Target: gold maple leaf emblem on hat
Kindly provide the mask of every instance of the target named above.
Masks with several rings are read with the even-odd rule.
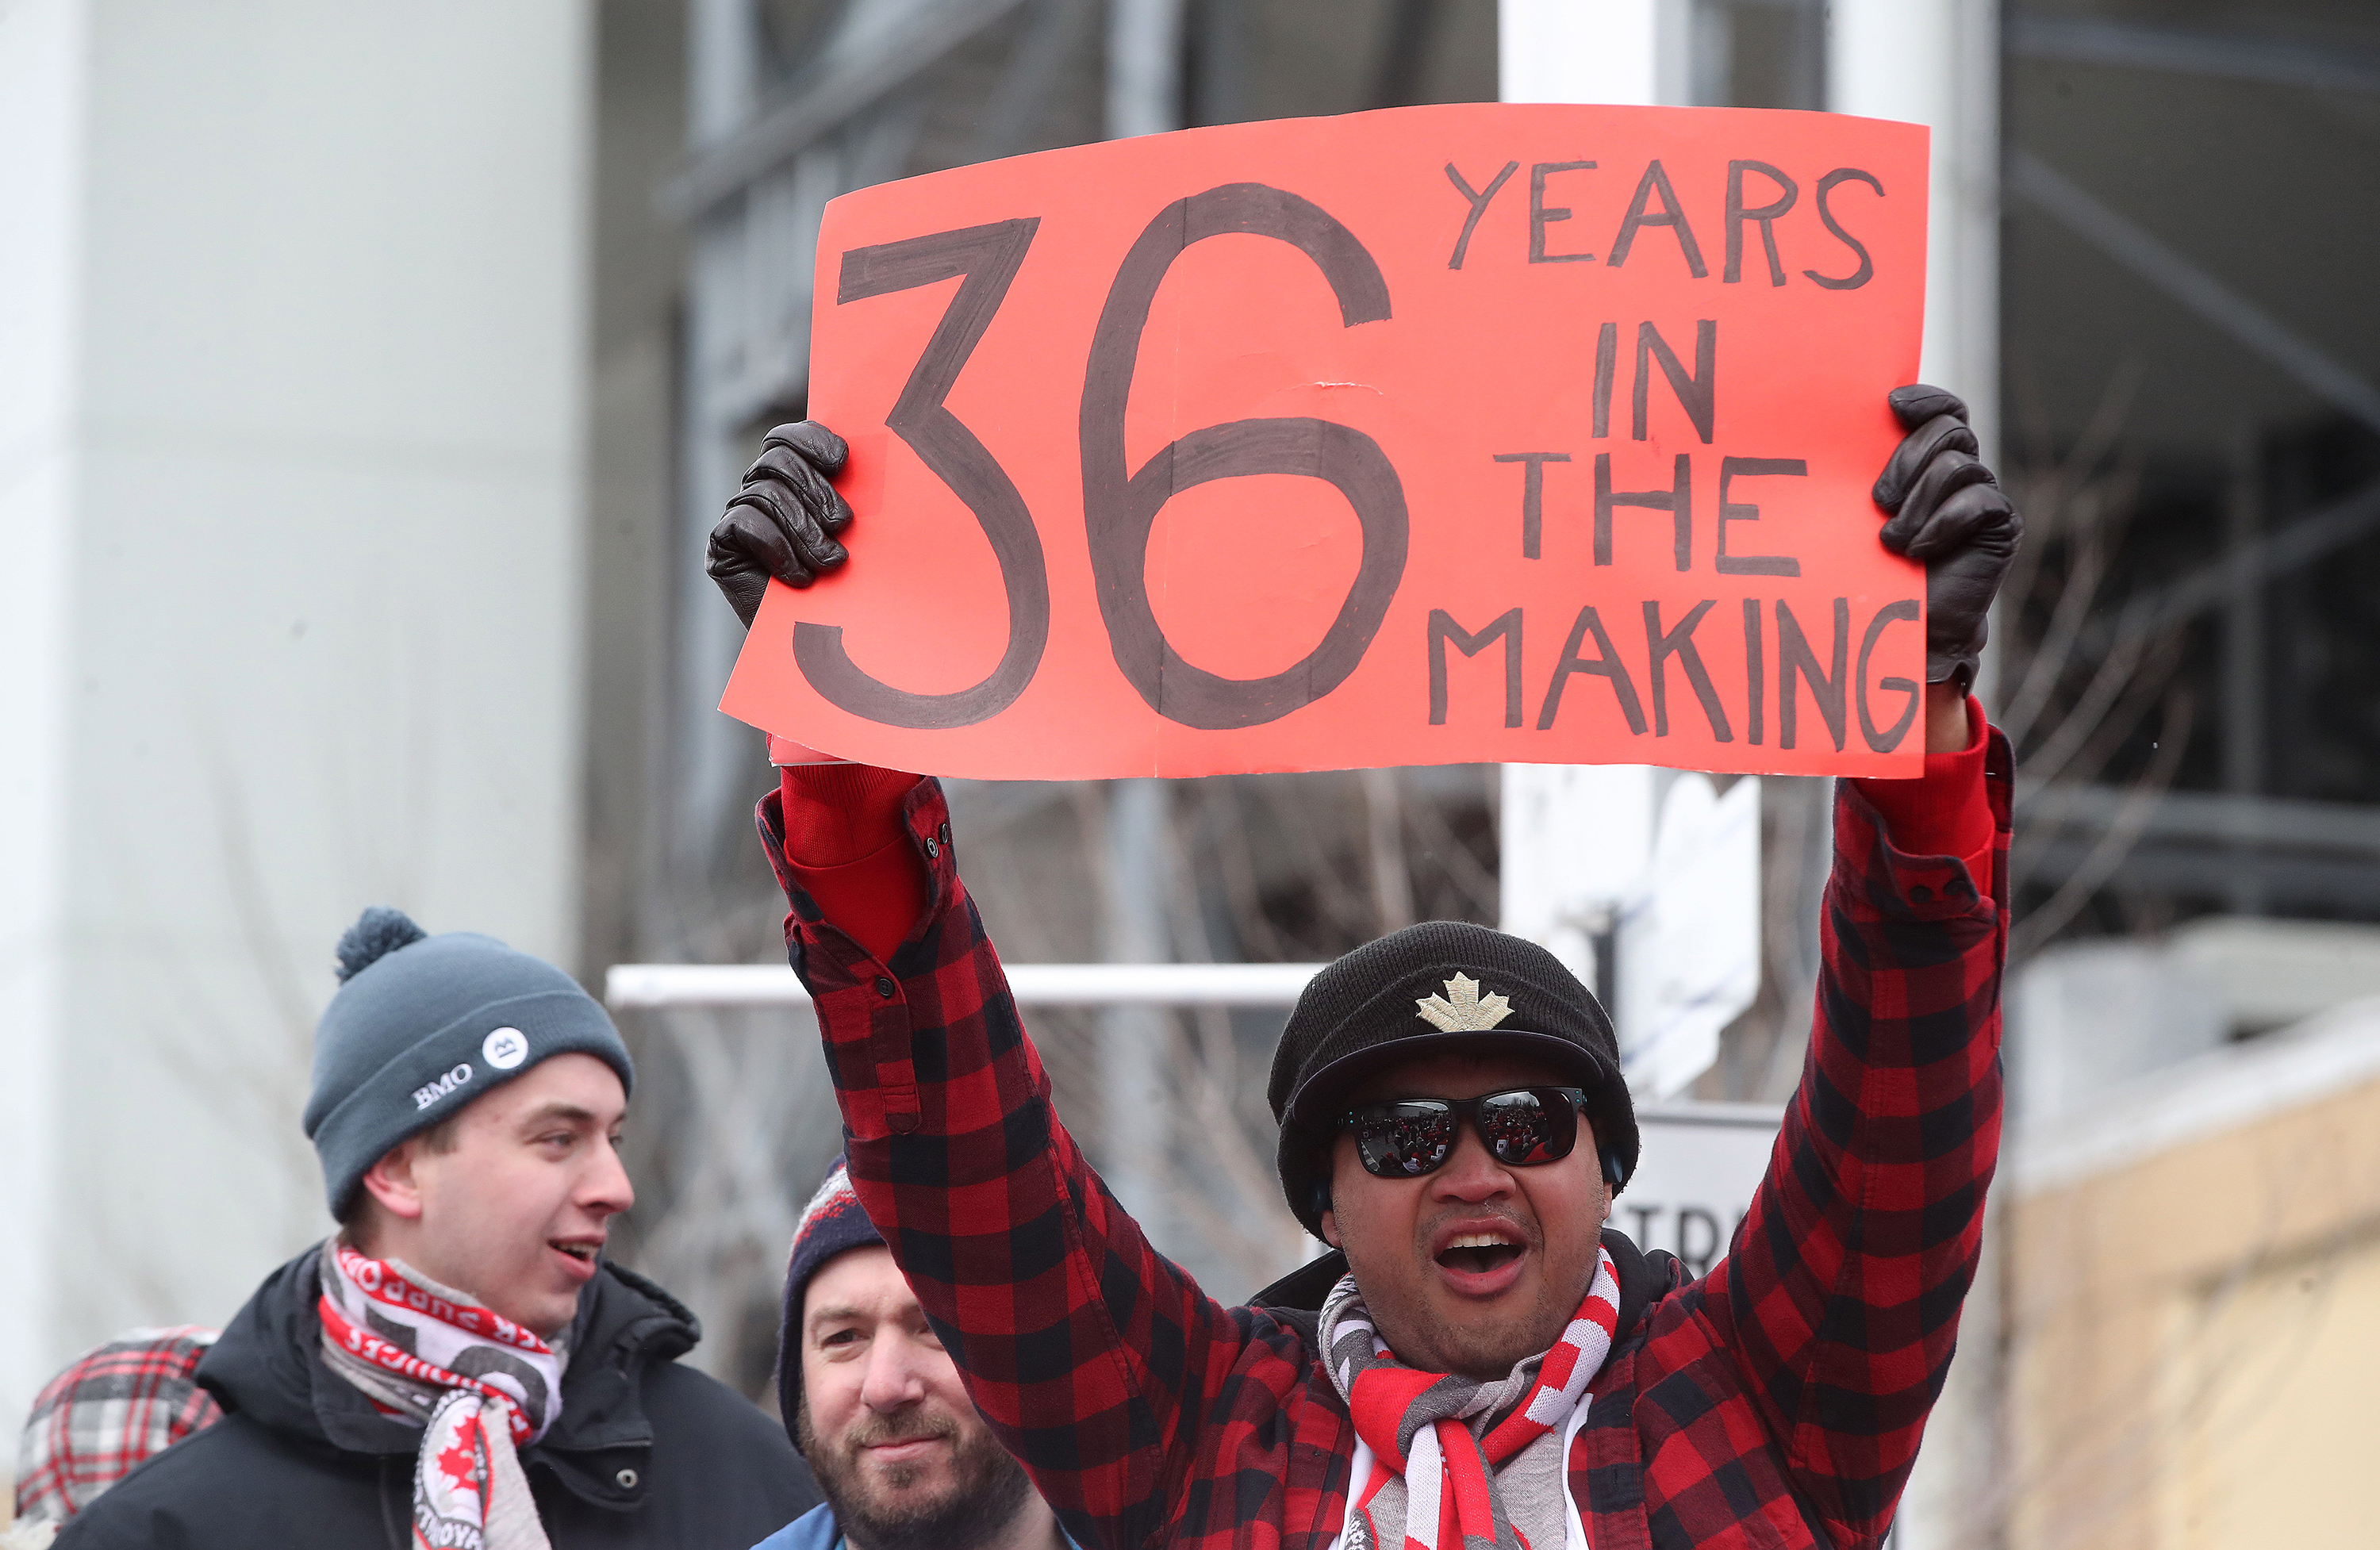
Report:
[[[1445,983],[1446,996],[1434,995],[1415,1000],[1420,1017],[1445,1032],[1481,1031],[1494,1028],[1512,1012],[1506,997],[1492,992],[1482,999],[1478,982],[1459,973]]]

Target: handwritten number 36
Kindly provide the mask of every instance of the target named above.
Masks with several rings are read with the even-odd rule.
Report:
[[[1376,262],[1345,225],[1301,197],[1259,184],[1230,184],[1173,203],[1153,219],[1123,260],[1102,309],[1087,364],[1079,427],[1088,547],[1102,618],[1118,668],[1154,711],[1198,729],[1241,728],[1272,721],[1331,692],[1355,669],[1377,633],[1403,573],[1410,527],[1400,478],[1372,438],[1333,422],[1305,417],[1237,420],[1192,431],[1127,473],[1123,426],[1142,333],[1158,289],[1184,248],[1210,236],[1237,232],[1277,238],[1304,251],[1331,286],[1346,327],[1390,317],[1388,287]],[[965,276],[886,422],[976,515],[1000,563],[1011,619],[1008,645],[991,674],[974,687],[943,696],[900,691],[865,673],[847,657],[838,627],[799,623],[793,640],[798,666],[821,696],[848,711],[889,725],[945,729],[982,721],[1008,707],[1031,680],[1048,639],[1050,607],[1046,565],[1029,514],[1012,479],[943,402],[1012,283],[1038,223],[1021,219],[849,251],[843,261],[839,303]],[[1157,516],[1175,493],[1213,480],[1269,474],[1320,478],[1342,492],[1359,521],[1363,551],[1356,575],[1331,624],[1311,653],[1281,672],[1253,680],[1228,679],[1190,664],[1174,650],[1151,610],[1145,577],[1147,546]]]

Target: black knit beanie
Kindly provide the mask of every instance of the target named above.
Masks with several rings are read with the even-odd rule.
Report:
[[[1593,994],[1550,952],[1527,939],[1468,923],[1440,921],[1419,924],[1355,949],[1330,963],[1306,986],[1281,1037],[1269,1084],[1269,1102],[1281,1127],[1278,1169],[1288,1205],[1303,1224],[1318,1236],[1328,1196],[1334,1121],[1345,1096],[1371,1074],[1395,1065],[1442,1053],[1512,1053],[1542,1059],[1585,1091],[1597,1144],[1617,1163],[1618,1185],[1634,1171],[1639,1151],[1638,1129],[1609,1020]]]
[[[884,1241],[868,1217],[849,1180],[845,1159],[839,1155],[800,1217],[792,1243],[783,1291],[779,1349],[775,1376],[783,1422],[797,1450],[802,1450],[799,1423],[802,1374],[799,1341],[808,1283],[829,1261],[852,1249],[884,1245]]]
[[[604,1010],[562,970],[483,935],[460,931],[431,937],[400,910],[369,907],[337,944],[340,987],[317,1025],[310,1095],[302,1121],[321,1157],[331,1213],[343,1217],[365,1172],[398,1143],[447,1119],[483,1094],[557,1054],[580,1051],[604,1060],[632,1090],[633,1068],[626,1047]]]

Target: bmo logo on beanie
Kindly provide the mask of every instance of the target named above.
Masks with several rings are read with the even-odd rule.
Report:
[[[625,1046],[603,1009],[562,970],[486,936],[463,931],[431,936],[399,910],[368,908],[337,944],[340,987],[317,1026],[312,1088],[303,1122],[322,1163],[332,1215],[343,1217],[365,1172],[397,1144],[557,1055],[585,1054],[605,1062],[628,1090],[634,1072]]]
[[[467,1061],[456,1065],[433,1082],[415,1089],[412,1095],[417,1109],[424,1109],[470,1082],[474,1073],[472,1066]]]

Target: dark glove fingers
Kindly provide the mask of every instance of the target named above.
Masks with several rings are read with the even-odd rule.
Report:
[[[840,566],[848,556],[841,545],[832,539],[808,499],[765,474],[747,485],[738,499],[765,509],[811,572],[823,572]]]
[[[808,587],[816,571],[842,563],[847,555],[827,534],[848,524],[851,513],[825,478],[843,467],[848,451],[842,439],[814,421],[778,425],[768,433],[760,459],[744,476],[743,486],[709,535],[705,567],[747,629],[757,615],[771,576],[795,587]]]
[[[724,520],[712,530],[708,545],[705,568],[746,628],[749,629],[765,595],[769,575],[763,565],[741,550],[727,533],[728,525]]]
[[[743,504],[765,515],[809,572],[831,569],[840,564],[845,556],[840,546],[827,537],[817,516],[802,496],[767,473],[756,473],[730,504]],[[797,583],[786,576],[790,585],[808,585],[808,577]]]
[[[1899,442],[1872,491],[1875,502],[1888,512],[1900,512],[1911,490],[1933,461],[1946,450],[1963,454],[1972,459],[1980,450],[1973,430],[1957,417],[1943,415],[1923,423]]]
[[[2004,492],[1995,484],[1976,479],[1956,490],[1934,506],[1930,515],[1909,541],[1904,552],[1911,558],[1930,563],[1972,546],[1998,560],[2013,553],[2019,528],[2014,512]]]
[[[723,541],[747,555],[769,574],[795,587],[808,587],[814,576],[805,562],[785,515],[768,503],[773,489],[765,484],[744,491],[733,500],[712,535],[714,546]]]
[[[840,567],[848,557],[846,550],[822,529],[818,529],[814,523],[805,523],[796,527],[796,541],[805,560],[813,572],[821,574]]]
[[[1904,552],[1922,559],[1914,546],[1943,505],[1957,493],[1977,484],[1996,484],[1990,470],[1976,459],[1955,449],[1946,448],[1922,468],[1905,496],[1898,515],[1887,525],[1896,527]]]
[[[803,454],[781,444],[771,444],[745,473],[742,480],[747,490],[766,480],[783,486],[823,533],[834,533],[850,525],[850,509],[822,473]]]
[[[1929,568],[1927,592],[1929,636],[1942,635],[1955,637],[1979,628],[1992,603],[2008,563],[2006,556],[1971,549]]]
[[[1971,548],[1928,568],[1927,630],[1928,681],[1970,684],[1987,636],[1989,609],[2008,563],[2007,555]]]
[[[1914,430],[1932,418],[1947,415],[1963,422],[1969,418],[1969,408],[1958,395],[1942,389],[1923,384],[1910,384],[1892,390],[1888,395],[1888,402],[1906,430]]]
[[[1921,384],[1894,389],[1888,400],[1907,432],[1872,490],[1876,503],[1893,514],[1878,532],[1885,548],[1925,563],[1927,581],[1927,681],[1971,686],[1988,632],[1988,612],[2022,535],[2022,522],[1988,467],[1982,463],[1964,402],[1945,390]]]
[[[805,421],[774,426],[764,440],[764,447],[789,447],[830,477],[842,471],[847,457],[847,445],[842,438],[816,421]]]

